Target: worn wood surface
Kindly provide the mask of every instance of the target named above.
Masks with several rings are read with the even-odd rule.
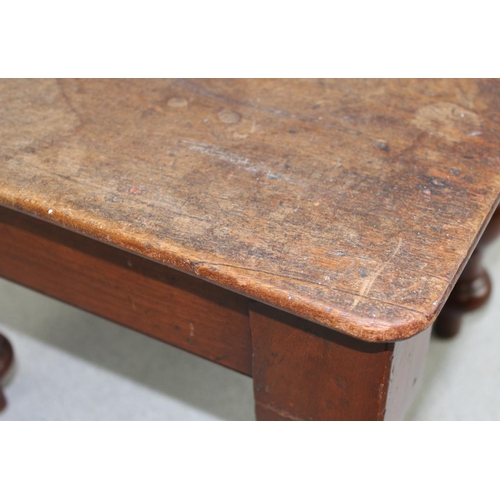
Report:
[[[110,80],[4,80],[0,84],[0,203],[157,261],[342,332],[369,341],[401,340],[427,328],[435,319],[497,203],[500,186],[500,82],[468,80],[197,80]]]
[[[6,278],[73,305],[243,373],[250,375],[252,351],[247,298],[149,260],[0,206],[0,275]]]
[[[384,420],[403,419],[420,385],[431,329],[412,338],[396,343],[368,343],[342,334],[260,303],[250,303],[250,317],[253,345],[253,373],[256,413],[258,420]]]

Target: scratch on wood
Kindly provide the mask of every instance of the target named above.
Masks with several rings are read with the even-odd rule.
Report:
[[[188,149],[200,153],[217,158],[234,165],[241,169],[254,174],[261,174],[270,179],[279,179],[283,180],[289,184],[303,187],[305,186],[303,182],[298,182],[285,175],[277,174],[268,168],[266,165],[252,162],[249,158],[217,147],[209,144],[182,140],[181,142],[187,145]]]
[[[192,264],[195,275],[202,276],[199,268],[203,266],[223,267],[227,267],[263,274],[280,277],[284,279],[293,280],[302,283],[309,283],[326,289],[344,294],[352,295],[356,297],[356,304],[361,298],[365,298],[367,292],[366,290],[365,296],[350,290],[305,279],[302,277],[289,275],[282,273],[278,273],[230,264],[205,261],[201,261]],[[373,301],[413,312],[419,314],[423,314],[421,310],[395,303],[391,301],[372,298]],[[391,260],[397,252],[397,250],[385,263],[381,264],[381,267],[377,275],[381,272],[386,265],[390,263]],[[351,306],[351,311],[353,307]]]
[[[357,305],[362,297],[366,297],[374,283],[378,277],[399,251],[402,244],[402,238],[398,237],[398,242],[394,250],[388,260],[381,264],[376,270],[374,274],[370,277],[365,279],[359,291],[359,296],[356,297],[350,309],[352,311]]]
[[[234,153],[225,151],[221,149],[205,143],[196,143],[189,141],[181,141],[188,145],[188,149],[210,156],[215,157],[232,164],[249,172],[254,173],[261,173],[261,166],[254,165],[248,158]]]
[[[78,119],[79,123],[76,129],[77,131],[84,126],[84,121],[80,113],[74,106],[71,100],[67,94],[64,85],[64,81],[59,78],[55,80],[58,88],[60,92],[60,94],[71,111],[76,117]]]

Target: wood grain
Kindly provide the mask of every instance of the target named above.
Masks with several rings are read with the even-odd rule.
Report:
[[[0,275],[13,281],[63,301],[240,372],[250,375],[252,350],[246,298],[201,280],[138,256],[5,208],[0,208]]]
[[[296,317],[257,302],[250,303],[250,318],[253,342],[253,376],[257,419],[262,420],[386,420],[402,419],[409,408],[421,382],[430,334],[430,329],[410,339],[395,343],[369,343],[335,332],[317,324]]]
[[[0,203],[193,275],[336,330],[367,341],[389,341],[407,338],[427,328],[437,316],[498,202],[500,187],[500,82],[496,80],[317,80],[5,80],[0,82]]]

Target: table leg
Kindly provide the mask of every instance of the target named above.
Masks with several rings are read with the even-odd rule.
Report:
[[[482,255],[484,247],[497,238],[500,233],[500,209],[497,209],[465,268],[443,309],[434,324],[433,332],[438,336],[442,338],[451,338],[457,334],[460,328],[463,314],[479,308],[485,304],[491,295],[491,280],[489,275],[482,263]]]
[[[420,385],[430,336],[430,329],[407,340],[395,343],[372,343],[364,342],[259,303],[252,303],[250,309],[250,320],[253,342],[253,373],[257,420],[382,420],[403,419]]]
[[[13,362],[13,350],[11,345],[7,338],[0,334],[0,412],[4,409],[6,405],[6,400],[2,390],[2,382],[4,378],[8,372]]]

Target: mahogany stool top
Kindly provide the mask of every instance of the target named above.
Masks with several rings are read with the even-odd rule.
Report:
[[[339,331],[369,341],[389,341],[407,338],[427,328],[436,318],[496,206],[500,191],[500,80],[255,80],[0,80],[0,204],[40,218],[138,254]]]

